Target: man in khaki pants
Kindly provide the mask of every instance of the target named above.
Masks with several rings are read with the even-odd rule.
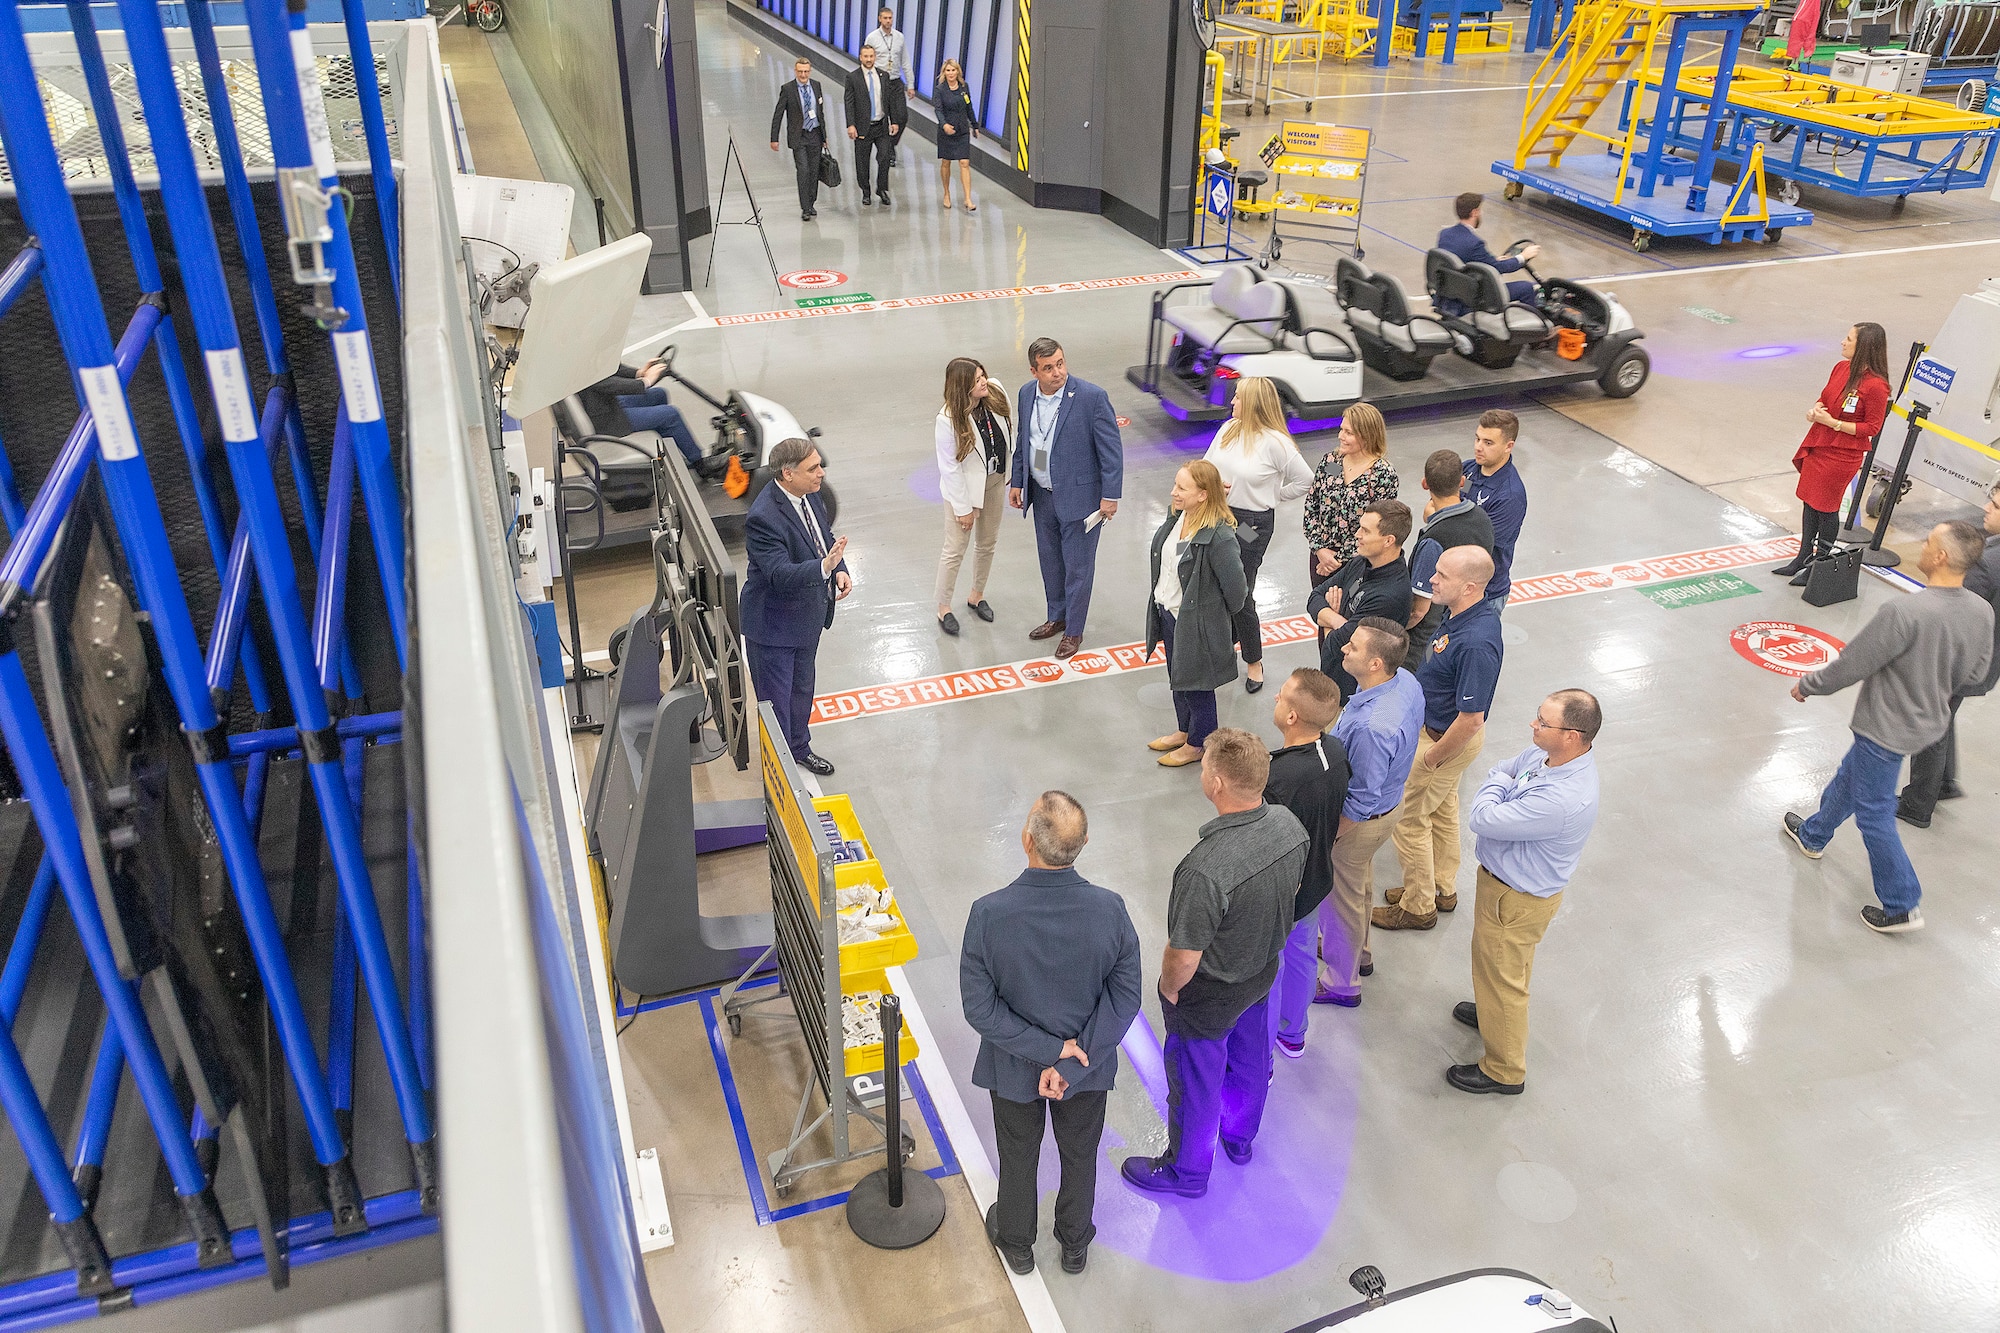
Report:
[[[1504,659],[1500,614],[1486,599],[1485,590],[1494,568],[1492,557],[1476,545],[1450,548],[1440,556],[1432,582],[1433,601],[1448,610],[1414,675],[1425,696],[1423,729],[1392,834],[1403,873],[1403,885],[1386,893],[1388,906],[1373,909],[1372,924],[1375,929],[1433,929],[1439,911],[1455,910],[1456,880],[1460,862],[1459,787],[1463,775],[1482,749],[1484,725]]]
[[[1534,745],[1493,769],[1472,800],[1469,821],[1479,862],[1471,966],[1475,1001],[1456,1004],[1452,1017],[1479,1031],[1485,1049],[1480,1062],[1448,1067],[1446,1081],[1464,1092],[1517,1095],[1524,1090],[1529,990],[1535,950],[1556,913],[1595,823],[1600,787],[1591,747],[1603,721],[1597,699],[1581,689],[1564,689],[1544,699],[1530,728]]]

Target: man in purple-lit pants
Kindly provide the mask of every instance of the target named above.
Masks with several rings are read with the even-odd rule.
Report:
[[[1350,782],[1350,764],[1341,741],[1324,733],[1340,711],[1340,688],[1333,679],[1315,668],[1298,668],[1279,688],[1272,713],[1285,745],[1272,753],[1265,800],[1290,810],[1309,834],[1309,855],[1294,907],[1294,923],[1267,1008],[1272,1039],[1280,1053],[1295,1059],[1304,1054],[1308,1012],[1315,993],[1320,950],[1320,907],[1334,888],[1332,854]],[[1365,628],[1354,635],[1357,640],[1368,636]]]
[[[1231,1162],[1249,1162],[1273,1068],[1267,1004],[1289,933],[1309,849],[1309,834],[1290,812],[1263,799],[1271,757],[1257,737],[1236,728],[1213,731],[1203,749],[1201,789],[1218,814],[1198,830],[1198,842],[1176,868],[1168,910],[1168,938],[1158,986],[1166,1038],[1163,1053],[1169,1089],[1168,1151],[1159,1158],[1129,1157],[1120,1167],[1124,1180],[1138,1190],[1197,1198],[1206,1193],[1218,1135]]]

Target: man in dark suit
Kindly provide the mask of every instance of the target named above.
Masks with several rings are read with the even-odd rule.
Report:
[[[825,506],[818,496],[825,467],[814,442],[792,438],[775,445],[768,460],[774,478],[755,499],[746,518],[747,573],[740,596],[740,615],[751,677],[758,699],[771,704],[794,758],[807,770],[824,777],[833,773],[835,766],[811,752],[808,725],[814,698],[816,653],[821,633],[833,623],[835,603],[851,593],[852,580],[844,560],[847,538],[833,539]]]
[[[1092,593],[1095,555],[1102,523],[1115,515],[1122,492],[1123,457],[1116,414],[1104,389],[1068,375],[1062,347],[1054,339],[1040,338],[1028,347],[1034,382],[1020,388],[1016,418],[1019,443],[1011,471],[1009,503],[1033,515],[1048,619],[1029,633],[1034,641],[1062,635],[1054,656],[1067,659],[1079,649]]]
[[[972,1080],[991,1093],[999,1161],[999,1198],[987,1214],[988,1235],[1016,1274],[1032,1272],[1038,1196],[1037,1176],[1045,1119],[1052,1123],[1062,1172],[1053,1221],[1065,1272],[1082,1272],[1092,1238],[1097,1157],[1109,1092],[1115,1081],[1118,1045],[1142,1005],[1142,971],[1137,934],[1120,895],[1086,882],[1072,867],[1088,838],[1084,809],[1066,793],[1048,790],[1035,802],[1020,838],[1029,866],[1011,885],[976,900],[968,915],[961,952],[961,993],[964,1016],[981,1038]]]
[[[1458,223],[1441,231],[1436,246],[1453,254],[1464,264],[1480,263],[1490,266],[1503,275],[1518,271],[1540,254],[1539,246],[1532,244],[1524,248],[1518,256],[1505,258],[1495,257],[1476,233],[1482,222],[1483,195],[1470,192],[1456,196],[1454,208]],[[1505,283],[1509,300],[1534,304],[1534,285],[1525,280]],[[1463,315],[1464,309],[1443,309],[1444,315]],[[1461,303],[1447,302],[1455,306]]]
[[[856,178],[864,207],[871,203],[869,165],[871,149],[876,159],[874,194],[885,207],[891,202],[888,190],[891,150],[908,122],[907,103],[901,82],[876,67],[876,47],[863,46],[859,54],[860,67],[847,75],[844,94],[848,136],[854,143]]]
[[[771,124],[770,145],[774,153],[780,149],[780,126],[784,125],[784,139],[794,155],[802,220],[815,219],[821,155],[826,144],[828,104],[820,84],[811,78],[811,62],[801,57],[794,65],[795,79],[780,91]]]

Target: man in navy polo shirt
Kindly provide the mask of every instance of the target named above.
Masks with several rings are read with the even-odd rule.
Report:
[[[1495,409],[1484,412],[1478,420],[1473,458],[1463,464],[1465,482],[1461,496],[1481,508],[1491,520],[1494,536],[1494,575],[1486,591],[1497,612],[1504,609],[1511,590],[1511,570],[1528,507],[1527,491],[1511,458],[1519,428],[1518,416],[1509,410]]]
[[[1386,892],[1388,906],[1373,909],[1372,928],[1429,930],[1435,926],[1438,912],[1456,909],[1456,880],[1460,864],[1459,789],[1462,776],[1483,747],[1483,730],[1503,661],[1501,618],[1486,593],[1495,562],[1475,545],[1445,550],[1432,579],[1434,598],[1448,610],[1415,677],[1424,694],[1424,725],[1392,835],[1403,871],[1403,886]]]

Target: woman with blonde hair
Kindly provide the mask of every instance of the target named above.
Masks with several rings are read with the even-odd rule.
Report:
[[[941,182],[942,207],[946,212],[952,208],[951,187],[952,163],[957,163],[966,212],[978,211],[972,193],[970,160],[974,135],[973,100],[957,59],[947,59],[941,67],[932,98],[938,125],[937,147]]]
[[[1308,586],[1316,585],[1353,558],[1361,515],[1371,502],[1396,499],[1401,482],[1386,460],[1386,424],[1380,411],[1367,402],[1356,402],[1343,414],[1337,450],[1327,453],[1319,464],[1305,505],[1304,530],[1310,552]]]
[[[1156,644],[1163,644],[1179,730],[1148,743],[1162,766],[1177,767],[1201,761],[1205,741],[1217,727],[1216,689],[1236,676],[1232,623],[1247,597],[1237,526],[1220,474],[1212,463],[1200,459],[1179,468],[1172,488],[1170,514],[1151,539],[1151,587],[1147,615],[1146,655],[1149,659]]]
[[[992,622],[996,616],[984,597],[1002,517],[1006,513],[1005,493],[1010,463],[1011,431],[1009,396],[1004,387],[989,380],[981,362],[960,356],[947,364],[942,408],[936,417],[935,440],[941,494],[949,507],[945,539],[937,571],[935,596],[939,626],[948,635],[957,636],[961,630],[951,604],[959,571],[969,538],[974,545],[974,562],[967,606],[983,621]]]
[[[1314,477],[1289,433],[1282,403],[1273,382],[1264,377],[1247,377],[1239,380],[1232,404],[1232,419],[1225,423],[1206,452],[1205,460],[1217,467],[1238,529],[1246,589],[1244,602],[1234,619],[1233,631],[1245,666],[1245,690],[1254,694],[1264,687],[1261,627],[1256,601],[1257,576],[1275,530],[1275,505],[1307,494]]]

